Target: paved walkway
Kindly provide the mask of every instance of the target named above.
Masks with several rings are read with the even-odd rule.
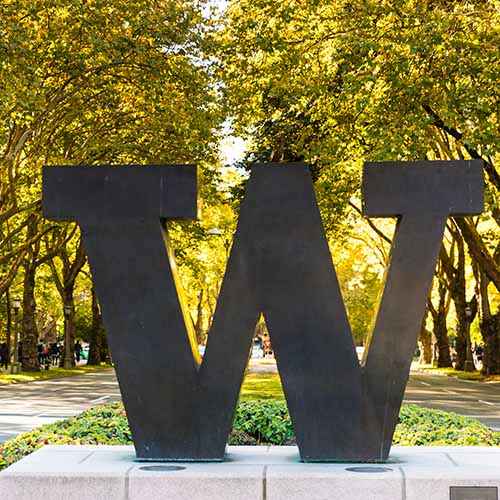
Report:
[[[478,382],[458,379],[454,377],[449,377],[412,372],[405,394],[405,402],[414,403],[425,407],[450,411],[478,419],[496,431],[500,431],[500,382]]]
[[[75,415],[86,409],[108,402],[120,400],[120,395],[114,372],[113,370],[103,370],[75,376],[0,386],[0,442],[44,424],[52,422]]]
[[[86,409],[108,402],[120,400],[119,388],[113,371],[107,370],[57,379],[52,379],[24,384],[14,384],[0,387],[0,442],[43,424],[76,415]],[[500,431],[500,382],[482,383],[420,373],[412,373],[405,394],[405,401],[426,407],[452,411],[478,419],[495,430]],[[267,363],[262,368],[251,366],[250,372],[259,373],[272,372],[276,369]]]

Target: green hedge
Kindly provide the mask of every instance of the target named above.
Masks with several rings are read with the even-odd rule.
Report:
[[[119,403],[113,403],[86,411],[78,416],[43,426],[0,445],[0,470],[40,447],[46,444],[132,444],[131,435],[123,406]],[[422,408],[414,405],[403,405],[392,444],[403,445],[449,445],[475,445],[498,446],[500,442],[500,433],[494,433],[478,421],[452,413]],[[233,427],[229,440],[229,444],[294,444],[294,437],[292,424],[285,402],[278,400],[263,400],[261,401],[240,401],[235,414]]]
[[[458,414],[439,410],[432,410],[413,405],[403,405],[400,412],[399,421],[393,439],[393,444],[405,446],[500,446],[500,433],[492,432],[489,428],[478,421]]]
[[[286,403],[280,400],[252,400],[248,401],[240,401],[236,410],[233,422],[233,430],[229,440],[229,444],[246,444],[238,441],[239,433],[243,433],[253,439],[256,443],[284,444],[290,443],[294,437],[292,423],[288,411]]]

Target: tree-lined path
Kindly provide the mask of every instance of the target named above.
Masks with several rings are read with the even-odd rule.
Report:
[[[120,400],[120,394],[114,371],[107,370],[77,376],[5,386],[0,392],[0,442],[44,424],[75,415],[86,409],[110,402]],[[418,404],[425,407],[455,412],[476,418],[496,431],[500,431],[500,382],[482,383],[428,374],[412,373],[405,394],[405,402]]]

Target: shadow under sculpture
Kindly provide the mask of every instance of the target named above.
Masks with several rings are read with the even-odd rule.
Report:
[[[253,165],[202,364],[185,308],[165,220],[196,218],[196,166],[45,167],[44,174],[43,210],[46,217],[58,220],[76,220],[80,224],[138,457],[143,460],[217,461],[223,458],[255,328],[260,314],[265,314],[302,461],[314,462],[335,461],[385,461],[388,455],[448,215],[479,214],[483,208],[482,163],[475,161],[392,163],[365,164],[363,176],[364,214],[371,217],[399,217],[374,328],[360,366],[307,166],[302,163]]]

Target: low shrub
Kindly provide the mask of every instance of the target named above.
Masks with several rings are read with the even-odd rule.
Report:
[[[131,435],[123,405],[119,403],[113,403],[88,410],[77,416],[40,427],[32,431],[0,444],[0,470],[46,444],[106,444],[111,445],[132,444]],[[394,436],[393,444],[402,445],[426,445],[438,446],[471,445],[498,446],[500,442],[500,433],[495,433],[476,420],[447,412],[422,408],[415,405],[402,405],[399,420]],[[242,400],[237,407],[229,440],[229,444],[294,444],[293,426],[285,402],[281,400]]]
[[[407,446],[500,446],[500,433],[492,432],[489,428],[478,421],[455,413],[423,408],[415,405],[403,405],[401,409],[398,422],[393,439],[393,444]]]
[[[233,429],[230,433],[229,440],[228,439],[229,444],[234,445],[258,445],[259,443],[256,438],[242,430],[237,430]]]
[[[292,424],[285,401],[275,400],[251,400],[247,401],[240,401],[236,410],[233,422],[233,430],[242,431],[255,438],[258,443],[282,444],[289,441],[294,437]]]
[[[113,403],[88,410],[77,416],[41,426],[30,432],[24,433],[12,439],[0,444],[0,470],[8,466],[26,455],[47,444],[71,444],[75,445],[86,444],[106,444],[111,445],[132,444],[131,435],[125,412],[121,403]]]

